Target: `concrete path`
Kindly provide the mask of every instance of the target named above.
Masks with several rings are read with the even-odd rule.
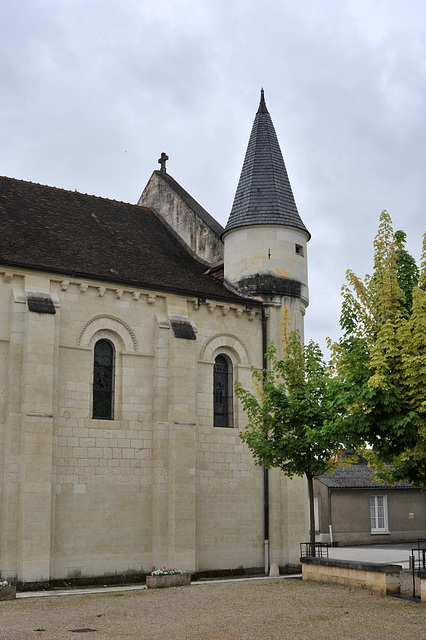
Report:
[[[61,589],[56,589],[41,591],[18,592],[16,595],[17,598],[29,598],[42,597],[65,596],[76,595],[99,594],[134,591],[140,590],[144,590],[148,587],[142,584],[134,584],[136,585],[116,586],[71,588]],[[270,576],[249,576],[245,577],[228,578],[220,579],[193,581],[190,586],[197,586],[210,583],[224,583],[232,581],[240,581],[268,580]],[[288,579],[301,577],[302,574],[293,574],[289,575],[281,575],[275,579]]]
[[[136,585],[103,587],[83,587],[81,588],[77,587],[73,588],[57,589],[39,591],[17,592],[16,597],[19,598],[26,598],[62,596],[79,595],[100,594],[121,592],[142,590],[147,589],[145,585],[134,584]]]

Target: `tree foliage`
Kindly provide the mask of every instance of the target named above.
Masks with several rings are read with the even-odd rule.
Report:
[[[404,306],[408,313],[411,313],[413,300],[413,291],[419,282],[419,270],[414,258],[409,254],[405,248],[406,236],[405,232],[400,230],[395,232],[394,238],[395,244],[395,252],[398,283],[404,295]]]
[[[313,477],[325,472],[335,463],[334,457],[341,446],[340,434],[334,426],[334,400],[337,383],[326,366],[320,348],[313,342],[303,346],[297,329],[289,333],[287,319],[285,316],[283,335],[283,358],[278,357],[276,347],[271,343],[267,352],[269,367],[266,371],[252,370],[255,393],[245,389],[240,384],[236,384],[236,393],[248,415],[248,423],[241,434],[242,440],[248,444],[256,463],[270,468],[277,467],[288,477],[305,475],[308,481],[310,505],[310,539],[312,544],[315,540],[315,530],[313,514]]]
[[[343,300],[341,316],[342,338],[331,346],[338,380],[342,386],[336,407],[344,428],[352,442],[366,443],[373,449],[384,476],[396,480],[407,479],[419,486],[426,486],[426,234],[424,241],[420,272],[414,260],[405,249],[405,234],[399,231],[394,234],[389,214],[385,211],[381,213],[379,229],[374,242],[374,272],[362,281],[350,271],[347,272],[347,284],[343,288]],[[392,465],[391,472],[386,465]]]

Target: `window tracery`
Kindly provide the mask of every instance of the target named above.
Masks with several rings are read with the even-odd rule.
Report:
[[[229,358],[223,355],[218,355],[215,359],[214,369],[213,394],[214,416],[214,427],[233,427],[233,398],[232,391],[233,387],[232,364]]]
[[[95,419],[113,420],[114,381],[114,347],[109,340],[101,339],[96,342],[94,349],[93,389],[93,408],[92,417]]]

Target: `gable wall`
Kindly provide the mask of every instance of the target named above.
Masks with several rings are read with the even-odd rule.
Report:
[[[217,231],[213,228],[176,193],[158,172],[154,172],[144,190],[137,205],[151,207],[167,224],[174,232],[179,242],[183,243],[193,256],[209,264],[214,264],[223,261],[223,244]]]

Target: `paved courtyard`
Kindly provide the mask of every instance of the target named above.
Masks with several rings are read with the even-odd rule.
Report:
[[[411,550],[417,546],[416,543],[405,543],[401,544],[385,544],[367,545],[347,547],[334,547],[329,549],[329,557],[335,559],[349,560],[369,562],[375,562],[400,565],[404,569],[408,569],[409,565],[409,557],[411,554]]]
[[[276,579],[256,578],[195,583],[190,587],[151,591],[141,585],[28,593],[19,593],[16,602],[0,602],[0,640],[29,640],[33,638],[48,640],[71,639],[77,633],[79,638],[130,640],[310,640],[389,640],[426,640],[426,605],[374,594],[369,591],[336,585],[305,583],[294,577],[281,577]],[[408,569],[408,556],[415,545],[409,544],[338,547],[330,549],[330,557],[343,559],[398,564]]]
[[[20,598],[14,601],[0,603],[0,640],[62,640],[76,638],[128,640],[387,640],[426,640],[426,606],[401,599],[380,596],[365,590],[336,585],[305,583],[296,578],[264,579],[212,582],[185,587],[157,590],[138,590],[58,597]]]

